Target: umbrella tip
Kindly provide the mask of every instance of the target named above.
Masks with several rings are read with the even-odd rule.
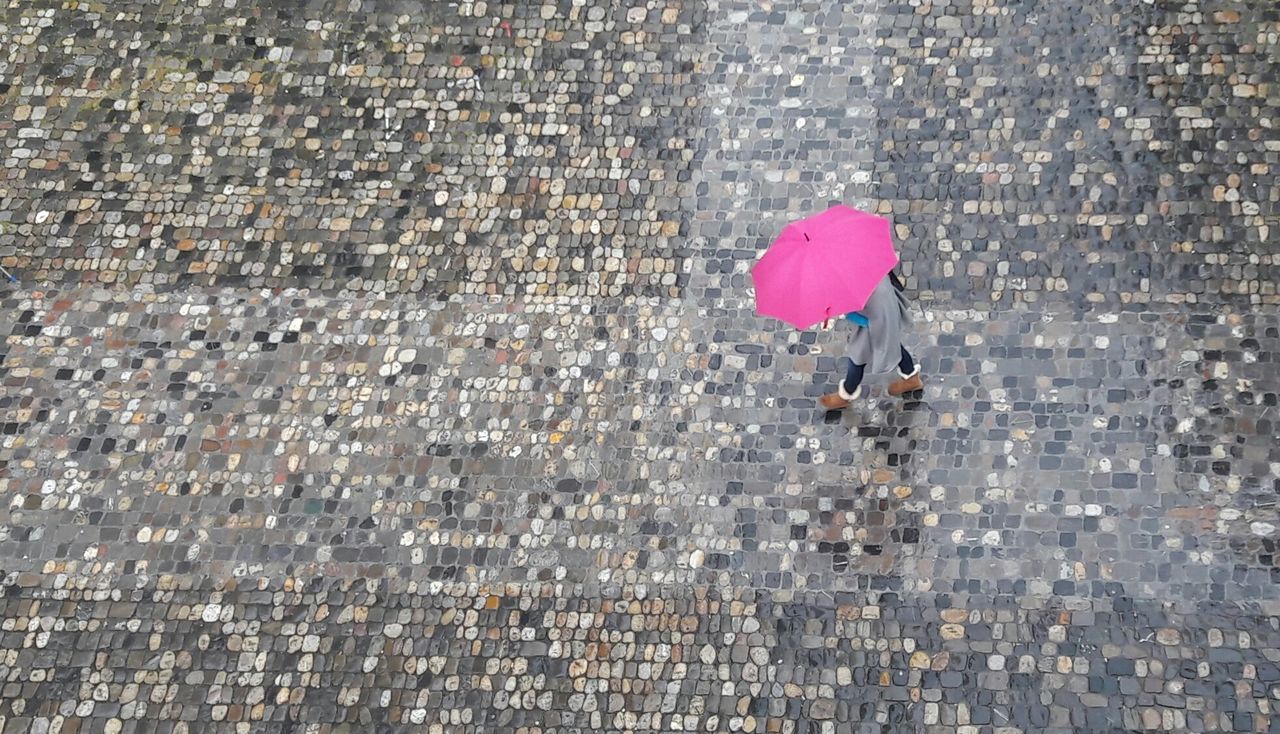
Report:
[[[806,231],[803,233],[806,241],[810,241],[810,238]]]

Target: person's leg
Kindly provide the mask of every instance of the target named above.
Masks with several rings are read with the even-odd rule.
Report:
[[[900,346],[901,353],[901,357],[898,369],[900,377],[905,378],[912,376],[916,373],[916,365],[910,353],[906,350],[905,346]]]
[[[848,400],[853,400],[857,398],[863,378],[864,378],[865,366],[857,364],[851,361],[845,378],[840,385],[840,394],[843,399]]]
[[[848,407],[852,401],[857,399],[861,393],[861,384],[864,374],[865,367],[851,361],[846,376],[839,384],[837,392],[828,394],[822,397],[820,401],[821,405],[828,410],[841,410]]]
[[[910,392],[918,391],[923,389],[923,383],[920,374],[920,366],[916,364],[904,345],[901,349],[901,357],[898,369],[900,379],[892,383],[888,389],[889,395],[898,396]]]

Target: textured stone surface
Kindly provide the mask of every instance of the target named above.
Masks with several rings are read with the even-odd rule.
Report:
[[[126,291],[84,290],[7,298],[2,305],[17,318],[6,341],[2,460],[9,507],[1,550],[13,569],[81,574],[328,574],[501,582],[639,577],[674,584],[709,574],[770,589],[858,589],[869,583],[916,591],[985,587],[1102,598],[1128,592],[1193,599],[1271,598],[1277,567],[1273,546],[1280,447],[1274,441],[1280,318],[1256,316],[1203,319],[1173,312],[1075,317],[1070,313],[928,311],[912,343],[931,373],[924,395],[898,402],[873,383],[870,399],[846,415],[824,415],[816,400],[836,372],[837,334],[775,334],[752,316],[703,318],[681,303],[635,302],[599,310],[557,302],[451,304],[225,291],[140,297]],[[695,335],[723,325],[727,337],[707,345]]]
[[[191,584],[171,579],[113,591],[22,579],[3,585],[5,618],[0,640],[16,652],[7,666],[5,732],[61,727],[112,731],[165,718],[175,731],[289,730],[508,731],[821,731],[831,727],[900,731],[1268,731],[1280,669],[1268,653],[1278,647],[1277,608],[1245,613],[1216,604],[1138,602],[1122,597],[1088,607],[1009,596],[871,593],[788,595],[741,589],[540,583],[513,585],[281,579],[272,583]],[[946,627],[962,627],[963,635],[947,639]]]
[[[875,197],[926,260],[939,259],[915,283],[944,297],[1024,301],[1063,300],[1075,303],[1280,303],[1280,265],[1274,245],[1279,203],[1280,131],[1271,123],[1280,107],[1273,60],[1280,51],[1274,9],[1258,3],[998,2],[946,1],[885,4],[877,30],[875,84],[885,94],[878,107]]]
[[[748,209],[763,227],[712,250],[760,249],[768,239],[770,214],[793,216],[836,199],[857,200],[893,215],[915,287],[926,297],[998,302],[1277,304],[1276,252],[1270,247],[1279,203],[1275,20],[1264,5],[1215,1],[1179,6],[1120,3],[799,3],[487,3],[307,2],[297,7],[247,10],[234,3],[97,3],[77,1],[10,5],[0,17],[6,79],[0,83],[0,130],[4,159],[0,260],[37,278],[152,284],[216,283],[447,294],[676,295],[687,275],[690,221]],[[727,175],[692,183],[703,155]]]
[[[197,0],[190,3],[9,3],[0,17],[0,262],[23,278],[0,296],[0,731],[883,732],[1272,731],[1280,685],[1277,526],[1280,323],[1275,291],[1275,12],[1260,4],[674,2],[311,2],[271,7]],[[784,223],[836,200],[892,214],[920,318],[909,345],[925,367],[926,390],[899,402],[872,380],[868,398],[842,415],[824,415],[815,402],[839,374],[842,332],[795,332],[752,315],[749,266]]]
[[[676,293],[682,271],[679,202],[688,188],[696,105],[693,71],[700,12],[695,4],[674,3],[647,14],[609,3],[499,3],[309,2],[251,8],[233,3],[9,3],[0,18],[4,79],[0,86],[0,135],[3,145],[7,262],[36,276],[169,286],[211,282],[332,287],[378,292],[603,295]]]

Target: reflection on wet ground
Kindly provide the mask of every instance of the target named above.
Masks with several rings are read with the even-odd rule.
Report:
[[[0,303],[0,569],[1,731],[251,730],[628,731],[1270,731],[1280,675],[1276,559],[1280,326],[1271,228],[1276,221],[1275,17],[1259,4],[746,2],[337,4],[314,1],[295,9],[165,6],[142,3],[13,6],[1,12],[0,99],[0,263],[24,277]],[[843,333],[796,333],[752,315],[748,267],[784,223],[837,200],[891,214],[921,316],[910,346],[925,366],[926,390],[898,401],[872,379],[868,399],[839,416],[816,405],[837,378]]]

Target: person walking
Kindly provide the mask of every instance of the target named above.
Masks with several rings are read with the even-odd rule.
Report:
[[[821,406],[830,411],[844,410],[861,397],[863,378],[868,370],[873,374],[888,373],[896,368],[899,379],[889,385],[889,395],[898,396],[923,389],[920,364],[916,363],[902,342],[902,338],[909,329],[912,321],[910,305],[901,283],[892,270],[876,286],[862,309],[845,317],[854,324],[849,353],[850,365],[845,377],[838,386],[836,392],[825,395],[820,399]]]
[[[803,330],[829,323],[842,314],[855,324],[850,351],[851,367],[835,393],[822,396],[821,405],[828,410],[842,410],[861,396],[863,375],[885,373],[897,368],[900,379],[890,384],[889,393],[896,396],[924,388],[919,368],[901,342],[911,323],[910,305],[894,269],[900,262],[894,247],[891,220],[838,203],[821,213],[786,225],[751,270],[758,314],[776,318]]]

